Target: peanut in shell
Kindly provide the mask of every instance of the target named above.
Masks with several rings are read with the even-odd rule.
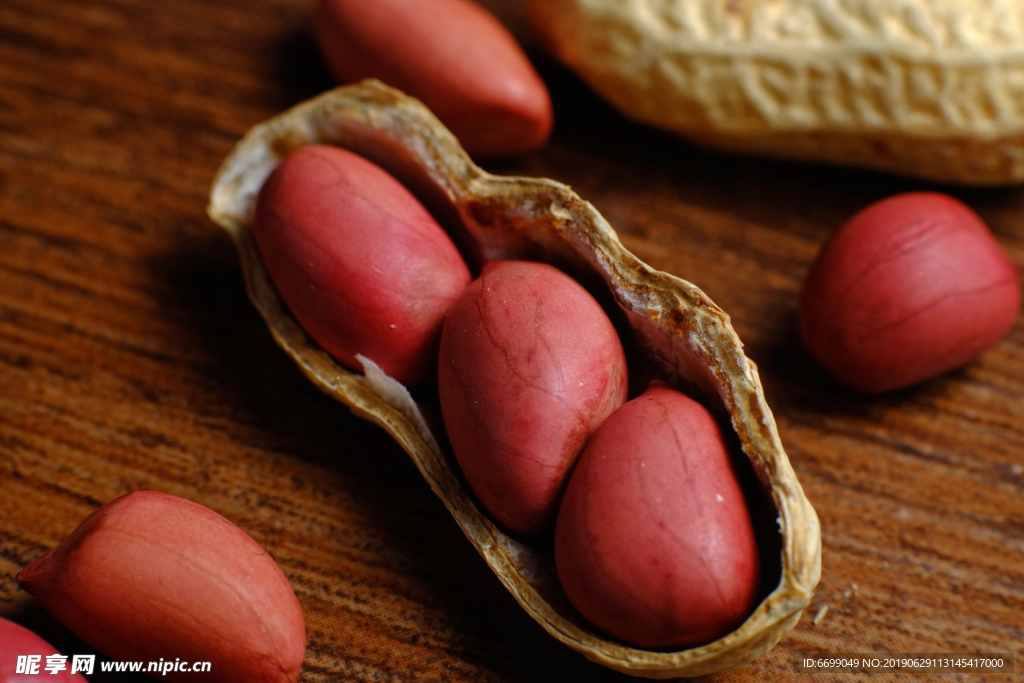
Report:
[[[998,185],[1024,182],[1024,4],[1009,0],[530,0],[531,25],[549,51],[627,117],[671,131],[699,144],[739,152],[860,167],[946,182],[979,185]]]
[[[347,406],[352,412],[381,426],[402,446],[477,551],[522,608],[557,640],[603,666],[635,676],[654,678],[696,676],[743,665],[770,649],[799,619],[820,577],[820,532],[817,517],[794,474],[763,393],[756,367],[746,356],[726,314],[692,283],[649,267],[623,247],[613,229],[595,209],[566,186],[553,180],[495,176],[477,167],[441,123],[418,101],[374,80],[326,92],[254,127],[234,148],[215,176],[208,208],[209,217],[229,233],[238,249],[248,293],[276,340],[315,385]],[[334,144],[363,155],[399,179],[436,215],[478,267],[485,259],[536,260],[554,264],[577,279],[605,303],[634,355],[630,371],[637,379],[647,371],[701,399],[731,428],[751,465],[771,516],[772,554],[767,560],[778,579],[748,619],[731,633],[706,645],[670,652],[627,647],[595,630],[571,608],[558,582],[549,539],[526,539],[507,534],[480,509],[462,478],[444,437],[434,432],[425,417],[431,411],[367,359],[363,374],[344,369],[317,346],[290,315],[259,257],[250,230],[256,196],[271,170],[291,151],[308,144]]]

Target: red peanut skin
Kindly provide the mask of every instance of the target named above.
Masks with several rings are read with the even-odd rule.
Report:
[[[26,683],[30,681],[42,680],[57,683],[86,683],[86,679],[78,673],[71,674],[71,655],[65,661],[66,668],[56,674],[51,674],[45,669],[47,656],[61,654],[58,650],[27,628],[0,617],[0,683]],[[17,674],[17,658],[24,655],[41,655],[38,673],[35,675]]]
[[[978,216],[958,200],[940,193],[919,192],[897,195],[873,204],[853,216],[825,245],[810,270],[800,298],[800,333],[804,345],[822,366],[847,387],[866,393],[880,393],[911,386],[964,364],[998,341],[1012,328],[1021,303],[1019,272]]]
[[[307,146],[289,155],[267,180],[258,197],[252,230],[259,250],[274,283],[298,322],[317,343],[344,365],[360,371],[356,353],[371,359],[393,378],[406,385],[418,385],[435,379],[437,347],[445,313],[471,280],[469,270],[451,239],[423,206],[397,180],[372,163],[344,149],[327,146]]]
[[[549,91],[512,35],[494,16],[477,4],[468,0],[321,0],[314,18],[314,32],[327,64],[340,82],[347,83],[374,77],[421,100],[454,133],[468,153],[474,156],[504,156],[538,149],[546,143],[554,123]]]
[[[482,273],[449,312],[442,335],[438,387],[444,423],[456,458],[470,487],[495,520],[514,533],[537,534],[551,530],[559,499],[570,471],[587,439],[602,421],[627,398],[627,371],[623,349],[611,321],[590,294],[579,284],[554,267],[538,263],[504,261],[486,263]]]
[[[120,497],[96,510],[69,537],[18,574],[18,582],[54,617],[95,648],[114,660],[211,662],[211,672],[190,674],[167,673],[167,680],[216,680],[222,683],[292,683],[298,680],[305,653],[305,628],[301,608],[287,580],[273,559],[245,532],[220,515],[196,503],[167,494],[145,491]]]
[[[569,600],[587,620],[610,635],[632,645],[647,648],[672,648],[702,645],[734,631],[752,611],[758,598],[760,563],[754,531],[744,496],[731,468],[728,451],[716,421],[701,404],[659,382],[612,414],[592,437],[573,472],[560,507],[555,533],[555,557],[558,574]]]

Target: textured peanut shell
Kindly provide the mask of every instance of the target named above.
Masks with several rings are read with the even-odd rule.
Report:
[[[208,213],[231,234],[239,250],[248,291],[278,342],[313,382],[361,416],[380,425],[401,444],[477,550],[522,607],[554,637],[597,663],[632,675],[659,678],[694,676],[742,665],[771,648],[797,622],[820,576],[820,532],[816,514],[802,491],[781,444],[753,363],[745,357],[727,315],[690,283],[648,267],[625,249],[601,214],[565,186],[551,180],[493,176],[476,167],[449,132],[418,102],[373,80],[327,92],[253,128],[226,159],[214,180]],[[396,176],[445,222],[469,233],[476,258],[533,259],[552,263],[609,293],[633,337],[631,341],[664,379],[700,395],[732,425],[778,515],[779,545],[780,583],[739,629],[705,646],[674,652],[649,651],[624,646],[593,631],[568,604],[557,580],[550,541],[524,540],[504,534],[476,505],[440,435],[432,433],[424,414],[406,390],[367,361],[365,375],[345,370],[317,347],[289,314],[268,277],[249,232],[255,198],[265,178],[288,151],[312,143],[335,144],[364,155]]]
[[[738,151],[864,167],[949,182],[985,185],[1024,182],[1024,3],[1008,0],[635,0],[530,0],[531,23],[549,50],[628,117],[678,133],[702,144]]]

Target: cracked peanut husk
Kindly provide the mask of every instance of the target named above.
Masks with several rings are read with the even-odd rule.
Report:
[[[601,665],[633,675],[654,678],[695,676],[742,665],[767,651],[797,622],[820,576],[820,532],[817,517],[801,488],[784,451],[754,365],[746,356],[726,314],[695,286],[679,278],[650,268],[625,249],[603,216],[566,186],[552,180],[494,176],[477,167],[450,134],[421,103],[377,82],[367,81],[327,92],[254,127],[237,145],[216,173],[207,213],[229,233],[238,248],[249,295],[279,344],[318,387],[349,407],[355,414],[379,424],[404,448],[475,548],[527,613],[558,640]],[[638,649],[612,641],[588,626],[567,603],[558,584],[549,539],[520,539],[504,533],[478,507],[458,471],[443,434],[432,432],[431,408],[366,360],[364,373],[351,372],[334,361],[307,336],[286,309],[262,264],[250,231],[256,196],[266,177],[288,152],[308,144],[336,144],[373,160],[409,187],[453,234],[471,262],[491,258],[542,260],[556,265],[580,280],[605,304],[633,352],[637,366],[699,397],[732,426],[767,500],[765,525],[778,534],[766,559],[779,580],[744,624],[727,636],[701,647],[669,652]]]

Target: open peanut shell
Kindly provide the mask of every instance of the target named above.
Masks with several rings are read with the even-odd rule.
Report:
[[[817,517],[799,485],[782,446],[753,362],[746,358],[728,316],[691,283],[648,267],[623,247],[604,217],[566,186],[551,180],[494,176],[477,167],[438,120],[417,101],[373,80],[329,91],[253,128],[238,144],[217,172],[208,209],[211,218],[230,233],[239,251],[249,294],[277,341],[316,385],[349,407],[356,414],[380,425],[401,444],[484,560],[529,615],[557,639],[597,663],[631,675],[658,678],[701,675],[743,665],[772,647],[798,620],[820,576],[820,532]],[[524,539],[506,534],[482,512],[458,471],[437,416],[436,397],[414,395],[366,360],[364,373],[352,372],[336,363],[309,338],[291,316],[266,272],[250,232],[256,197],[265,179],[286,154],[307,144],[333,144],[358,153],[386,169],[412,190],[456,240],[473,268],[486,259],[523,259],[544,261],[564,269],[592,291],[617,324],[630,357],[630,371],[636,383],[656,376],[701,399],[735,430],[736,440],[751,466],[769,532],[765,562],[771,579],[760,605],[737,630],[711,644],[679,651],[645,651],[608,639],[587,624],[568,603],[560,587],[554,565],[550,538]]]

